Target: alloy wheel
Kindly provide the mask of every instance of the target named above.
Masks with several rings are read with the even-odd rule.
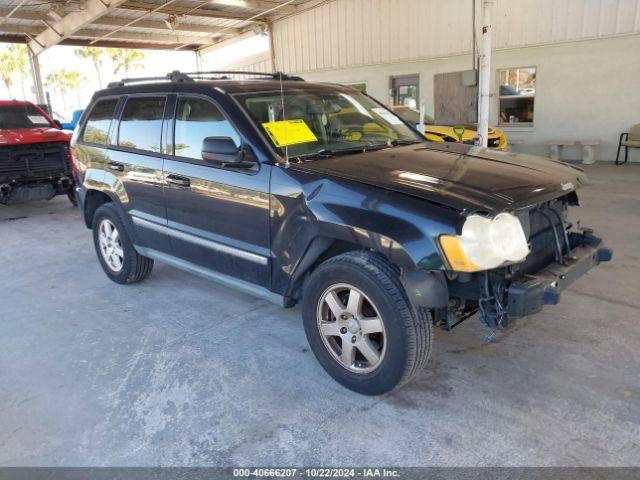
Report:
[[[105,262],[112,271],[117,273],[123,269],[124,254],[119,233],[113,222],[108,219],[104,219],[99,223],[98,237],[100,252]]]
[[[326,289],[320,297],[317,309],[317,325],[324,344],[334,359],[343,367],[350,371],[362,374],[372,372],[382,364],[386,351],[386,335],[383,320],[373,302],[360,290],[349,284],[335,284]]]

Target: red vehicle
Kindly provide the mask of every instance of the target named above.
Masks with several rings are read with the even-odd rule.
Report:
[[[54,121],[40,108],[30,102],[13,100],[9,101],[0,101],[0,204],[6,205],[38,200],[48,200],[59,194],[67,194],[72,202],[75,204],[71,171],[70,137],[61,131],[59,122]]]

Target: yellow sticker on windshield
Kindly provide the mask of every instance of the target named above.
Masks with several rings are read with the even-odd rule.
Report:
[[[301,119],[295,119],[293,120],[287,120],[263,123],[262,125],[269,136],[277,147],[281,147],[291,145],[312,142],[316,142],[317,138],[305,122]]]

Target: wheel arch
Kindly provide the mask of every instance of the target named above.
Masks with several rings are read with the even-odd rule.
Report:
[[[89,189],[86,193],[84,203],[84,212],[83,210],[85,225],[91,230],[93,222],[93,219],[98,208],[106,203],[109,203],[115,201],[108,194],[100,190],[94,189]]]
[[[350,251],[369,251],[381,254],[389,264],[396,266],[399,270],[400,279],[410,301],[417,308],[442,308],[447,306],[449,298],[446,278],[443,271],[422,269],[414,263],[411,257],[400,244],[389,238],[368,232],[367,238],[372,239],[379,237],[377,242],[372,243],[357,241],[357,235],[346,239],[340,236],[317,236],[310,243],[291,275],[288,287],[284,296],[286,306],[293,306],[300,300],[304,287],[305,282],[317,267],[329,259]]]
[[[109,190],[95,189],[88,189],[83,203],[84,215],[84,220],[87,227],[91,230],[96,212],[102,206],[108,204],[113,205],[119,214],[123,222],[124,227],[135,245],[137,242],[137,237],[136,232],[128,214],[127,215],[122,204],[121,199],[116,193]]]

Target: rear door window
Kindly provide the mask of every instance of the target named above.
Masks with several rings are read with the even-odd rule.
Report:
[[[101,145],[106,145],[111,121],[114,115],[114,112],[118,102],[118,98],[111,98],[109,99],[99,100],[92,109],[87,120],[82,137],[83,141]]]
[[[126,102],[124,109],[121,116],[118,133],[118,145],[122,147],[147,151],[156,153],[160,153],[161,149],[161,135],[163,118],[166,99],[164,96],[154,97],[146,96],[144,97],[129,97]]]
[[[204,138],[213,136],[222,137],[230,137],[239,148],[241,143],[240,136],[219,109],[211,102],[203,98],[193,97],[179,97],[175,122],[175,155],[198,160],[202,159],[202,146]]]

